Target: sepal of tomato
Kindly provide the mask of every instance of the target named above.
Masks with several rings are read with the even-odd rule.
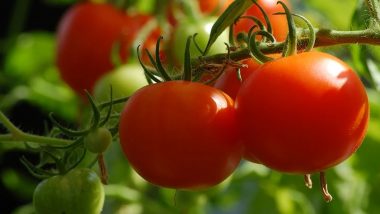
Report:
[[[35,210],[38,214],[49,214],[56,213],[75,214],[79,213],[88,214],[96,214],[101,213],[104,202],[104,188],[97,174],[92,170],[84,168],[77,168],[68,172],[67,174],[54,176],[44,180],[38,184],[34,192],[33,199],[33,203]]]
[[[280,12],[284,12],[284,11],[280,4],[277,4],[278,0],[258,0],[257,2],[263,9],[267,14],[272,27],[273,34],[277,41],[283,41],[286,39],[288,32],[288,27],[287,20],[285,15],[272,15],[275,13]],[[234,33],[236,34],[240,32],[244,32],[248,33],[248,30],[256,24],[251,20],[243,18],[239,20],[234,26]],[[243,15],[246,16],[252,16],[256,17],[265,24],[264,16],[260,10],[254,3]],[[291,4],[286,0],[282,0],[289,8]]]
[[[202,14],[207,16],[214,15],[219,15],[234,1],[232,0],[197,0],[198,2],[199,9]],[[174,8],[175,6],[173,2],[170,2],[167,7],[166,16],[169,23],[173,26],[178,26],[178,22],[174,14]]]
[[[343,161],[356,151],[361,144],[365,135],[369,118],[369,107],[366,91],[361,81],[356,74],[346,63],[331,55],[319,52],[306,52],[299,54],[282,58],[266,63],[255,71],[242,85],[237,95],[235,103],[239,130],[245,149],[245,158],[249,160],[257,160],[268,167],[282,172],[308,174],[319,172],[336,165]]]
[[[119,130],[121,145],[125,155],[132,167],[146,180],[158,186],[180,189],[199,189],[211,187],[221,182],[229,176],[238,165],[241,159],[242,149],[237,130],[235,112],[232,99],[221,91],[212,87],[198,83],[182,81],[170,81],[146,86],[138,90],[127,102],[121,115]]]
[[[174,31],[171,40],[169,44],[173,48],[170,48],[170,55],[172,60],[175,64],[182,65],[184,64],[184,56],[186,45],[187,38],[197,33],[195,40],[203,52],[207,44],[210,35],[211,29],[213,25],[216,20],[216,17],[205,17],[195,21],[190,19],[185,19],[181,21]],[[227,51],[225,43],[228,43],[228,32],[224,31],[218,38],[215,43],[209,51],[209,55],[221,53],[226,53]],[[191,57],[197,57],[202,55],[196,47],[196,45],[192,42],[190,45],[190,51]]]

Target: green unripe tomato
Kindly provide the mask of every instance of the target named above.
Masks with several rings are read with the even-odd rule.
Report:
[[[100,127],[95,130],[90,132],[88,135],[84,137],[84,144],[85,148],[94,153],[103,153],[108,147],[112,142],[112,135],[108,129],[103,127]]]
[[[114,100],[118,98],[126,97],[131,95],[138,89],[148,84],[144,72],[143,68],[138,64],[127,64],[121,66],[117,68],[113,71],[106,74],[97,81],[94,88],[93,94],[96,100],[100,102],[105,102],[110,100],[110,86],[112,86],[113,98]],[[114,109],[117,111],[122,111],[122,105],[114,105]]]
[[[184,55],[186,47],[186,43],[188,36],[192,36],[197,33],[195,40],[203,52],[207,44],[212,27],[217,18],[213,17],[206,17],[208,18],[203,18],[195,22],[190,19],[186,19],[180,22],[175,30],[173,35],[172,42],[171,55],[174,61],[180,63],[182,66],[184,62]],[[225,43],[228,43],[228,32],[224,31],[218,38],[212,46],[208,53],[210,55],[220,53],[225,53],[227,52]],[[190,53],[192,58],[202,55],[200,54],[192,40],[190,47]]]
[[[38,184],[34,192],[33,199],[33,203],[37,214],[51,214],[55,213],[76,214],[99,214],[102,210],[104,202],[105,193],[104,192],[104,188],[97,174],[92,170],[85,168],[76,168],[63,175],[57,175],[44,180]]]

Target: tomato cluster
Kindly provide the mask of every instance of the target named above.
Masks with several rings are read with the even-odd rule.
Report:
[[[364,137],[369,118],[368,101],[364,86],[354,72],[342,61],[328,54],[317,52],[307,52],[276,59],[261,65],[252,58],[240,62],[246,66],[240,67],[240,78],[236,68],[227,68],[212,86],[187,81],[177,80],[156,83],[148,85],[143,70],[135,75],[132,71],[140,70],[136,66],[128,65],[114,69],[111,62],[111,52],[116,43],[120,45],[119,57],[124,61],[128,59],[130,48],[142,25],[146,24],[151,17],[139,14],[131,15],[125,14],[106,4],[81,3],[75,6],[64,16],[58,31],[58,54],[57,62],[63,79],[80,94],[83,89],[92,90],[99,100],[108,101],[108,86],[112,85],[117,97],[130,96],[122,109],[119,127],[120,142],[124,153],[132,167],[147,181],[160,186],[181,189],[197,189],[211,187],[221,182],[234,172],[242,159],[262,164],[270,168],[287,173],[308,174],[323,171],[338,164],[349,157],[360,145]],[[195,39],[198,47],[192,42],[190,48],[191,57],[199,56],[206,45],[215,17],[204,15],[198,19],[191,18],[172,22],[172,32],[165,34],[170,36],[164,48],[163,57],[180,69],[184,67],[184,54],[187,37],[199,33]],[[288,33],[286,17],[282,15],[272,15],[281,9],[275,1],[267,0],[257,1],[266,11],[271,22],[274,36],[279,41],[284,41]],[[226,52],[227,33],[222,33],[214,44],[209,54]],[[235,33],[248,32],[252,25],[250,19],[240,19],[235,25]],[[244,15],[257,17],[268,27],[258,5],[253,5]],[[210,14],[210,6],[216,1],[199,1],[200,12]],[[152,40],[150,36],[143,46],[149,49],[158,37]],[[150,63],[152,68],[158,68],[153,59],[145,58],[144,62]],[[225,1],[222,8],[228,5],[233,1]]]

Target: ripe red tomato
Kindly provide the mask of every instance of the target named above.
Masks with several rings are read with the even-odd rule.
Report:
[[[132,43],[138,31],[151,17],[143,15],[130,16],[107,4],[81,3],[75,5],[64,14],[59,24],[57,34],[57,63],[61,76],[66,83],[75,90],[78,94],[83,95],[83,90],[86,89],[92,91],[95,82],[105,73],[112,70],[111,55],[113,46],[120,41],[120,56],[124,62],[127,60]],[[150,44],[152,43],[152,39],[150,39]]]
[[[239,80],[237,74],[236,68],[227,69],[216,81],[214,85],[214,87],[219,89],[223,91],[228,94],[231,98],[235,99],[236,96],[241,86],[243,81],[247,79],[249,75],[253,73],[260,65],[260,64],[253,59],[247,59],[249,60],[244,60],[242,63],[246,65],[248,67],[244,67],[240,68],[240,72],[242,80],[242,81]]]
[[[219,183],[229,176],[241,161],[242,147],[237,132],[235,112],[233,101],[230,97],[221,91],[212,87],[195,82],[177,81],[169,81],[143,87],[130,97],[125,106],[121,116],[119,129],[121,146],[130,164],[145,180],[160,186],[179,189],[197,189],[210,187]]]
[[[268,15],[269,19],[271,23],[274,37],[279,41],[283,41],[286,39],[288,31],[286,16],[284,15],[272,15],[277,12],[282,12],[284,11],[281,5],[277,4],[277,0],[258,0],[257,2],[264,10]],[[234,27],[234,31],[237,35],[238,32],[248,32],[249,30],[254,24],[253,20],[244,19],[240,19]],[[254,16],[264,23],[265,23],[265,19],[260,10],[256,5],[252,5],[246,12],[244,15],[247,16]],[[287,0],[282,1],[289,7],[291,6]]]
[[[238,125],[245,149],[245,158],[256,160],[273,169],[284,172],[307,174],[322,171],[339,163],[348,158],[360,146],[365,135],[369,117],[369,109],[368,100],[365,89],[357,75],[342,61],[335,57],[325,53],[317,52],[306,52],[300,54],[279,59],[265,64],[256,70],[242,85],[238,93],[235,105],[237,112]]]
[[[215,12],[213,11],[220,6],[219,11],[222,12],[234,1],[232,0],[198,0],[199,5],[200,9],[203,13],[210,13]]]

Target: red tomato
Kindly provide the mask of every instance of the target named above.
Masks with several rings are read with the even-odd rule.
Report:
[[[64,14],[59,24],[57,34],[58,43],[57,52],[57,63],[61,76],[66,83],[82,96],[84,88],[91,91],[97,79],[113,68],[111,61],[111,54],[113,46],[119,41],[121,45],[120,50],[120,56],[124,61],[128,58],[131,45],[138,31],[144,23],[148,21],[151,17],[142,15],[130,16],[118,10],[110,5],[105,4],[81,3],[75,5]]]
[[[284,15],[272,15],[277,12],[282,12],[284,11],[281,5],[277,4],[277,0],[257,0],[258,3],[264,10],[267,13],[272,26],[273,34],[278,41],[283,41],[286,39],[288,31],[286,16]],[[248,32],[251,27],[256,24],[252,21],[244,18],[238,21],[234,27],[234,30],[236,34],[239,32]],[[256,5],[252,5],[246,12],[244,15],[247,16],[254,16],[264,23],[265,23],[265,19],[260,10]],[[291,6],[287,0],[282,1],[289,7]]]
[[[127,102],[122,113],[119,128],[121,146],[130,164],[143,178],[152,183],[160,186],[179,189],[196,189],[210,187],[219,183],[229,176],[241,161],[242,147],[237,132],[235,112],[233,101],[230,97],[221,91],[212,87],[195,82],[175,81],[170,81],[147,86],[138,90]]]
[[[241,86],[243,81],[247,79],[249,75],[253,73],[260,65],[260,64],[253,59],[247,59],[249,60],[244,60],[242,63],[246,65],[248,67],[244,67],[240,68],[240,72],[242,79],[242,81],[238,80],[237,72],[235,68],[227,69],[217,80],[214,85],[214,87],[219,89],[223,91],[228,94],[231,98],[235,99],[236,96]]]
[[[256,160],[273,169],[284,172],[306,174],[322,171],[339,163],[348,158],[360,146],[365,135],[369,117],[369,109],[368,100],[365,89],[357,75],[342,61],[333,56],[319,52],[307,52],[279,59],[265,64],[256,70],[242,85],[237,96],[235,105],[237,112],[238,125],[245,149],[245,158]]]
[[[198,0],[199,5],[200,9],[203,13],[210,13],[215,12],[213,11],[219,7],[219,11],[222,12],[234,1],[232,0]]]

